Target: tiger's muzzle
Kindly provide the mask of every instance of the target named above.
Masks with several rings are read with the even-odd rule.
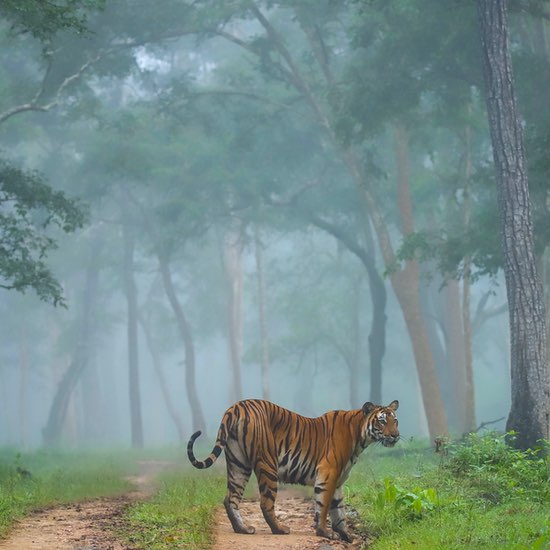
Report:
[[[398,442],[400,438],[400,434],[394,434],[396,435],[385,436],[381,441],[383,446],[388,447],[392,447]]]

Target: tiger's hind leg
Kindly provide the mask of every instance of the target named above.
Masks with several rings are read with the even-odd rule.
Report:
[[[227,473],[227,485],[228,491],[224,501],[225,509],[233,529],[236,533],[245,534],[255,534],[255,528],[244,523],[240,514],[239,507],[244,491],[246,485],[252,472],[252,468],[248,464],[247,460],[237,443],[233,442],[228,442],[225,451],[226,455]]]
[[[277,470],[275,466],[262,461],[258,461],[255,468],[255,472],[258,482],[260,494],[260,505],[264,518],[270,527],[273,534],[288,534],[290,530],[287,526],[280,523],[276,517],[275,512],[275,502],[278,490],[278,479]]]

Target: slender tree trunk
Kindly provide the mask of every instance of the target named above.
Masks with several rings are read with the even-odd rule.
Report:
[[[261,379],[262,395],[263,399],[270,400],[269,374],[269,340],[266,315],[266,296],[264,270],[263,260],[262,245],[260,237],[258,224],[254,224],[254,230],[256,273],[258,292],[258,303],[260,331],[261,359]]]
[[[462,308],[465,355],[465,371],[466,377],[465,400],[465,420],[464,431],[469,432],[476,428],[475,387],[473,367],[471,310],[471,260],[468,255],[463,260]],[[464,227],[467,232],[470,226],[471,210],[470,181],[472,171],[471,148],[471,126],[467,125],[465,131],[465,159],[464,182],[464,202],[463,206],[464,222]],[[469,106],[469,113],[471,110],[471,106]]]
[[[129,390],[131,430],[131,440],[133,448],[142,448],[144,443],[143,436],[143,430],[139,376],[138,326],[138,305],[137,290],[134,278],[134,258],[135,240],[132,228],[125,222],[123,229],[124,250],[123,255],[124,283],[127,305],[127,333],[128,355]]]
[[[393,287],[404,314],[406,324],[411,340],[430,434],[431,438],[448,433],[446,415],[425,323],[423,318],[420,297],[420,270],[417,260],[411,260],[406,263],[402,270],[394,273],[391,277]],[[412,204],[410,193],[410,172],[408,154],[408,139],[405,130],[398,126],[395,130],[396,157],[398,172],[398,202],[402,225],[402,232],[405,237],[414,231]]]
[[[45,446],[51,447],[59,444],[71,396],[80,378],[88,363],[91,342],[94,329],[94,305],[97,295],[97,285],[98,279],[97,264],[100,248],[100,242],[98,238],[92,243],[89,262],[86,271],[86,279],[83,292],[81,317],[79,321],[80,327],[79,336],[71,362],[59,381],[49,413],[46,424],[42,431]]]
[[[421,276],[422,283],[420,286],[420,297],[424,319],[436,370],[438,379],[447,413],[449,413],[448,405],[451,401],[451,395],[452,391],[446,351],[444,343],[445,337],[445,328],[442,321],[443,316],[442,293],[443,278],[438,275],[435,267],[426,265],[423,262]],[[424,276],[425,270],[433,275],[430,280]]]
[[[19,428],[20,446],[24,449],[28,443],[27,436],[27,423],[28,419],[27,417],[28,405],[27,401],[28,379],[29,364],[27,336],[25,329],[23,331],[20,335],[19,340],[19,417]]]
[[[164,288],[170,304],[175,315],[178,328],[180,335],[184,344],[185,356],[185,376],[186,390],[191,410],[193,430],[201,430],[204,434],[206,431],[206,426],[196,387],[195,369],[196,371],[194,344],[191,329],[181,306],[174,287],[170,270],[168,258],[163,254],[159,254],[159,265],[162,277]]]
[[[506,430],[514,430],[518,434],[514,444],[521,448],[534,447],[541,438],[550,438],[550,378],[546,344],[545,307],[542,290],[536,270],[533,236],[533,226],[523,140],[523,132],[515,96],[512,67],[507,32],[507,9],[505,0],[478,0],[478,12],[480,25],[487,107],[496,170],[501,239],[504,258],[504,269],[509,307],[511,343],[511,378],[512,402]]]
[[[235,402],[242,399],[241,364],[242,348],[242,303],[243,281],[242,256],[243,246],[240,229],[236,223],[224,236],[223,247],[224,270],[228,291],[228,340],[233,382],[231,399]]]
[[[88,347],[86,367],[82,372],[79,382],[82,398],[83,428],[82,438],[88,442],[100,440],[103,435],[103,430],[106,419],[103,413],[104,408],[101,402],[101,384],[96,359],[95,330],[91,330]],[[98,323],[96,317],[98,313],[96,305],[99,285],[100,265],[99,259],[103,243],[101,237],[96,237],[92,245],[91,258],[88,270],[88,281],[85,292],[91,293],[87,299],[92,305],[92,324]]]
[[[466,371],[465,342],[464,338],[462,308],[459,282],[454,279],[450,279],[442,291],[445,297],[445,315],[447,362],[450,373],[450,380],[452,389],[451,396],[451,406],[452,414],[449,422],[456,432],[460,434],[467,432],[468,428],[465,421],[466,417]]]
[[[350,373],[350,405],[352,409],[360,408],[365,400],[360,398],[359,390],[361,385],[360,375],[361,375],[361,316],[361,295],[362,277],[357,277],[353,282],[351,291],[354,298],[351,312],[352,316],[352,335],[351,333],[352,340],[351,359],[349,367]],[[372,401],[375,403],[380,403],[380,401]]]
[[[374,244],[368,219],[363,220],[366,247],[362,247],[344,231],[337,227],[310,213],[310,221],[316,226],[332,235],[361,261],[367,272],[369,288],[373,309],[372,314],[371,327],[368,338],[369,346],[370,400],[375,403],[382,403],[382,363],[386,347],[386,324],[387,318],[385,312],[387,300],[387,295],[385,283],[377,268],[374,255]]]
[[[182,443],[185,439],[185,431],[182,419],[177,410],[172,399],[169,386],[166,379],[157,347],[155,344],[149,325],[145,320],[143,315],[139,315],[139,322],[145,336],[147,344],[158,380],[166,408],[176,428],[179,442]]]
[[[386,348],[386,326],[387,318],[386,314],[387,296],[386,285],[376,265],[375,258],[375,246],[369,219],[363,219],[363,230],[366,246],[366,254],[363,262],[367,271],[372,310],[371,324],[368,339],[368,343],[370,382],[370,401],[380,405],[383,401],[382,390],[382,366]]]

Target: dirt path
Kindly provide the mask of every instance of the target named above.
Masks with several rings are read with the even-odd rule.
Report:
[[[241,503],[240,510],[244,521],[256,527],[256,533],[252,535],[242,535],[234,533],[232,529],[224,509],[218,510],[216,518],[216,529],[214,550],[258,550],[262,549],[291,550],[357,550],[368,547],[365,540],[356,539],[350,545],[339,540],[332,541],[315,536],[313,524],[314,511],[312,497],[298,490],[290,489],[281,489],[278,495],[277,502],[278,516],[290,529],[290,535],[273,535],[263,517],[257,500],[245,500]]]
[[[47,509],[33,514],[20,521],[9,538],[0,542],[0,550],[126,550],[126,547],[116,540],[113,528],[122,523],[122,512],[128,504],[143,499],[152,494],[154,487],[154,479],[159,472],[169,467],[169,463],[162,461],[141,461],[139,475],[128,478],[135,486],[134,490],[120,497],[105,498]]]
[[[129,478],[136,488],[132,491],[119,497],[105,498],[47,509],[35,513],[21,520],[17,525],[9,538],[0,542],[0,550],[129,550],[115,536],[116,527],[122,524],[123,511],[129,504],[146,498],[152,494],[155,488],[154,480],[158,473],[173,465],[163,461],[141,461],[139,475]],[[256,527],[255,535],[238,535],[233,532],[223,506],[217,512],[214,550],[259,550],[263,549],[284,550],[358,550],[366,547],[366,541],[357,538],[352,544],[320,538],[314,535],[313,520],[313,502],[311,496],[300,489],[284,488],[279,492],[278,501],[279,518],[292,529],[289,535],[273,535],[265,522],[257,499],[245,500],[241,505],[241,513],[246,522]]]

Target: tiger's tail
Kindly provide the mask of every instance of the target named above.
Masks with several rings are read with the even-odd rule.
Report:
[[[189,440],[187,447],[187,455],[192,465],[196,468],[200,469],[209,468],[218,458],[225,447],[226,443],[226,439],[223,434],[227,433],[223,421],[218,432],[218,436],[216,442],[212,451],[206,459],[202,461],[197,460],[194,454],[193,449],[194,442],[202,433],[200,430],[194,433]]]

